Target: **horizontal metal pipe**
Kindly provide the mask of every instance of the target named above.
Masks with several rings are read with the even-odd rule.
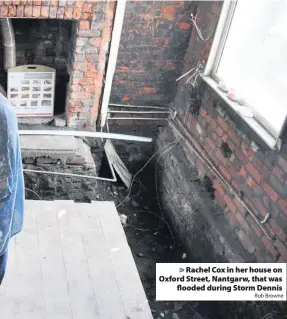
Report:
[[[95,176],[83,175],[78,174],[64,173],[48,171],[35,170],[27,169],[23,169],[24,172],[38,173],[45,174],[56,175],[65,176],[76,177],[92,179],[107,181],[117,182],[115,181],[117,181],[116,177],[115,177],[111,179]]]
[[[110,110],[107,112],[112,114],[115,113],[135,114],[171,114],[171,111],[126,111],[118,110],[120,111],[114,110]]]
[[[108,118],[108,120],[152,120],[150,121],[155,120],[163,120],[168,121],[168,119],[166,118],[144,118],[128,117],[110,117],[112,118]]]
[[[192,136],[180,121],[179,119],[173,120],[175,121],[168,120],[171,126],[181,137],[184,141],[191,149],[201,160],[207,164],[207,165],[224,184],[231,192],[241,203],[255,221],[259,226],[265,235],[269,240],[274,239],[269,234],[263,225],[262,225],[253,212],[245,203],[239,195],[229,183],[222,175],[214,165],[211,158],[206,154],[205,154],[204,150],[200,144],[198,143],[196,139],[192,137]],[[181,127],[179,129],[176,124],[177,124]]]
[[[128,135],[112,133],[100,132],[77,131],[69,131],[49,130],[19,130],[19,134],[22,135],[38,135],[59,136],[67,136],[86,137],[90,137],[106,139],[110,139],[125,140],[129,141],[148,142],[152,142],[152,138]]]
[[[134,108],[145,108],[156,109],[167,110],[171,110],[167,107],[153,106],[145,106],[135,105],[131,105],[115,104],[109,104],[109,106],[119,107]]]

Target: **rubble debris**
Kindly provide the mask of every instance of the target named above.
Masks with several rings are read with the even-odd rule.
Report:
[[[174,311],[177,312],[179,311],[184,307],[185,303],[186,302],[175,302],[174,305]]]
[[[62,115],[55,115],[54,118],[54,125],[57,127],[65,127],[66,125],[66,123],[65,114],[60,114]]]
[[[127,224],[127,219],[128,217],[124,214],[120,214],[120,220],[123,226],[126,226]]]
[[[138,206],[139,208],[139,205],[134,199],[131,203],[133,207],[137,208]]]

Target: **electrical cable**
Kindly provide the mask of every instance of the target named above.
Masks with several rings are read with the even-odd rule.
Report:
[[[274,239],[269,235],[267,231],[263,225],[264,221],[260,222],[251,210],[237,193],[229,184],[220,173],[213,164],[211,160],[202,152],[202,148],[199,144],[195,139],[191,137],[192,143],[187,142],[189,146],[190,146],[197,156],[206,161],[208,165],[216,174],[223,183],[227,186],[234,196],[236,196],[241,203],[255,221],[260,227],[266,237],[270,240]],[[113,180],[109,179],[89,176],[85,175],[69,174],[47,171],[38,171],[34,170],[24,169],[23,172],[32,172],[46,174],[66,176],[86,178],[94,179],[98,179],[108,181],[116,181],[115,175]],[[159,150],[151,156],[151,157],[146,163],[134,176],[131,182],[128,195],[126,196],[124,200],[119,203],[116,207],[120,207],[126,200],[130,195],[132,186],[137,176],[150,162],[161,150]],[[186,142],[186,138],[174,124],[173,122],[167,119],[167,120]],[[178,122],[186,135],[190,133],[184,128],[180,122]],[[40,196],[35,192],[29,189],[26,189],[36,194],[40,199]],[[179,141],[175,141],[168,144],[167,146],[171,145]],[[196,146],[196,149],[192,144],[193,142]],[[169,228],[172,234],[170,226]]]
[[[165,154],[170,151],[178,144],[179,140],[178,138],[178,140],[168,143],[168,144],[164,146],[167,147],[164,151],[160,150],[153,154],[141,169],[139,169],[135,175],[134,175],[130,185],[129,192],[127,196],[116,206],[116,208],[120,207],[130,196],[132,188],[133,183],[136,181],[137,176],[150,162],[159,152],[161,152],[157,160],[155,168],[155,185],[157,202],[160,210],[161,214],[160,216],[156,214],[151,212],[146,212],[148,213],[156,215],[157,217],[163,221],[168,228],[169,231],[172,239],[171,252],[172,253],[176,243],[174,234],[171,227],[167,221],[164,215],[163,209],[162,209],[160,201],[158,194],[157,181],[157,169],[160,158]],[[140,231],[155,231],[161,229],[162,227],[157,228],[153,230],[143,229],[141,229],[129,223],[130,226]],[[109,133],[109,127],[107,123],[107,129]],[[138,196],[141,190],[142,189],[140,189],[138,194],[135,196]],[[129,215],[127,219],[128,221],[130,215]]]
[[[32,190],[28,188],[25,188],[25,190],[29,191],[35,194],[36,196],[37,194],[38,199],[41,200],[42,200],[42,199],[39,194]]]
[[[182,128],[180,129],[178,128],[173,121],[169,120],[169,122],[174,130],[177,132],[188,145],[197,156],[202,160],[206,162],[208,166],[231,192],[241,203],[243,206],[259,226],[267,238],[270,240],[274,239],[268,233],[264,226],[260,222],[257,218],[255,214],[253,212],[242,199],[233,188],[225,179],[214,165],[208,155],[204,153],[204,151],[198,142],[190,134],[180,121],[179,122],[178,118],[176,123]],[[191,141],[190,142],[186,136],[190,136],[189,137]],[[184,134],[180,131],[183,130]]]
[[[182,129],[186,134],[190,134],[183,126],[179,121],[181,127],[180,131],[171,120],[167,119],[167,120],[173,127],[177,132],[188,144],[198,157],[207,162],[207,164],[223,183],[240,202],[255,221],[260,227],[266,237],[270,240],[274,239],[268,233],[264,226],[263,227],[264,220],[260,222],[254,214],[252,210],[248,207],[242,199],[228,182],[224,178],[217,169],[214,165],[209,157],[204,152],[202,148],[198,142],[192,137],[190,137],[192,142],[186,140],[186,138],[181,131]],[[117,207],[120,207],[130,195],[132,185],[134,180],[133,179],[130,188],[129,193],[123,201],[119,203]],[[140,173],[158,152],[152,156],[142,169],[137,172],[136,175]],[[196,84],[196,81],[193,82]],[[172,143],[168,144],[171,145]],[[197,78],[194,79],[197,80]]]
[[[178,78],[177,77],[176,82],[178,81],[187,75],[191,72],[197,68],[195,67],[191,69],[187,72]]]
[[[163,221],[166,226],[167,226],[170,233],[172,239],[171,252],[172,253],[175,246],[176,241],[172,229],[170,225],[167,221],[164,215],[163,209],[162,209],[160,201],[158,194],[157,183],[157,173],[156,175],[159,159],[165,154],[178,144],[179,140],[177,140],[167,144],[165,147],[169,147],[163,151],[159,156],[156,163],[155,172],[155,181],[156,197],[161,214],[162,215],[158,215],[152,212],[148,211],[146,213],[155,215],[156,216],[161,220]],[[126,200],[130,195],[133,183],[134,183],[136,177],[150,162],[162,149],[152,155],[148,161],[146,163],[134,176],[131,183],[128,195],[116,206],[116,208],[120,207]],[[133,225],[129,222],[129,225],[133,228],[139,231],[146,231],[144,232],[152,231],[156,231],[161,229],[165,226],[164,225],[156,228],[154,229],[145,229],[137,227]],[[129,216],[133,214],[129,214],[127,220],[129,220]]]
[[[185,85],[188,83],[192,85],[194,88],[197,84],[197,80],[201,73],[203,69],[203,66],[201,62],[199,61],[197,64],[197,66],[191,69],[187,72],[178,78],[176,81],[178,81],[187,75],[191,72],[194,71],[190,77],[186,80]],[[194,78],[193,82],[190,82],[192,78]]]
[[[201,71],[200,70],[197,72],[197,76],[196,74],[194,81],[191,83],[194,88],[197,84],[197,80],[200,75],[201,75]]]
[[[152,229],[145,228],[147,229],[137,227],[132,224],[131,221],[130,216],[134,215],[134,213],[129,214],[127,217],[127,222],[129,226],[139,231],[147,232],[156,231],[157,231],[163,228],[166,223],[166,221],[160,216],[155,213],[154,213],[150,211],[141,211],[136,213],[141,213],[148,214],[156,216],[156,217],[164,222],[165,223],[161,224],[163,225],[156,228]]]
[[[136,181],[140,184],[142,188],[144,188],[145,191],[147,191],[146,187],[144,185],[138,177],[137,178],[135,181]]]
[[[145,108],[154,109],[167,110],[171,109],[169,107],[155,106],[148,106],[132,105],[116,104],[110,104],[109,102],[109,106],[115,107],[130,108]]]
[[[194,83],[197,78],[200,73],[200,71],[198,67],[197,67],[194,73],[189,77],[185,83],[185,84],[189,83],[194,87],[195,84]],[[193,77],[195,77],[193,82],[190,82]]]
[[[139,183],[140,187],[137,193],[137,194],[131,196],[131,199],[138,197],[140,195],[142,187],[142,183],[141,182],[138,178],[133,181]]]
[[[191,19],[192,23],[195,27],[197,31],[198,35],[202,41],[208,41],[211,37],[213,33],[214,30],[212,31],[208,37],[204,38],[202,34],[202,32],[197,24],[198,14],[195,15],[195,17],[192,13],[191,15]]]
[[[135,179],[151,161],[161,150],[162,152],[162,149],[154,153],[144,165],[142,168],[137,171],[133,177],[132,182],[131,180],[131,184],[130,186],[128,195],[116,206],[116,208],[120,207],[126,200],[130,195],[133,183]],[[168,147],[174,143],[178,141],[174,141],[166,145]]]
[[[140,185],[140,189],[138,193],[138,194],[132,196],[131,198],[135,198],[135,197],[139,196],[140,192],[141,192],[141,188],[144,188],[145,190],[146,191],[147,191],[144,185],[143,184],[139,178],[137,177],[135,180],[136,183],[137,181]],[[125,172],[126,168],[123,164],[119,162],[117,158],[115,158],[117,164],[123,168]],[[106,127],[109,134],[110,132],[108,121],[106,123]]]

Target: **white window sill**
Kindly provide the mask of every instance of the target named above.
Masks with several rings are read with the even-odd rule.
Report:
[[[272,149],[276,149],[276,150],[280,149],[280,143],[279,136],[275,137],[268,132],[265,127],[261,124],[254,118],[245,117],[237,111],[238,109],[238,104],[229,99],[226,94],[218,88],[218,84],[211,77],[207,76],[202,76],[203,80],[225,101],[249,126],[252,130],[256,132],[257,135]]]

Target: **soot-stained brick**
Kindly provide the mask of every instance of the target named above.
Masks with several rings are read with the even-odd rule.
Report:
[[[190,99],[189,95],[190,89],[184,84],[189,76],[185,76],[178,84],[173,106],[186,129],[197,141],[211,162],[221,174],[229,186],[214,183],[215,191],[214,201],[223,209],[228,216],[227,220],[230,228],[246,250],[254,255],[257,261],[273,262],[286,259],[287,235],[286,225],[287,215],[287,203],[286,199],[287,193],[286,175],[287,171],[287,128],[282,136],[282,148],[278,151],[271,150],[242,123],[227,104],[223,102],[217,94],[210,89],[206,84],[202,86],[203,90],[200,107],[199,116],[195,116],[187,112]],[[199,41],[194,28],[184,59],[183,70],[186,72],[196,65],[203,58],[206,63],[213,38],[205,42]],[[214,26],[220,12],[220,3],[199,2],[198,9],[202,14],[201,21],[205,31]],[[190,159],[203,174],[214,174],[202,161],[194,160],[194,156]],[[258,223],[254,220],[230,189],[230,185],[258,219]],[[279,236],[276,241],[269,240],[262,231],[262,226],[270,236]],[[272,217],[263,224],[259,223],[268,212]],[[231,218],[231,214],[237,214],[238,218]],[[178,37],[173,40],[177,44]],[[192,205],[191,198],[188,204]],[[175,214],[181,214],[177,210]],[[175,29],[175,33],[180,31]]]

